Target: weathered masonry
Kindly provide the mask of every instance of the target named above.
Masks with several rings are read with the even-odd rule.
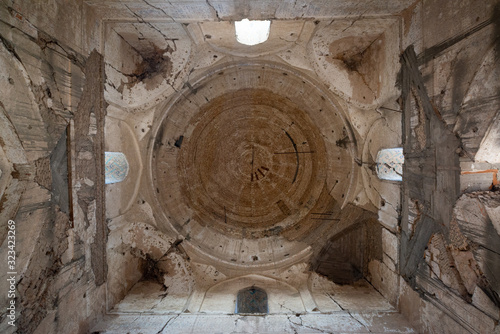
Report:
[[[257,1],[227,0],[87,0],[65,1],[4,0],[0,1],[0,333],[9,333],[414,333],[500,333],[500,1],[388,0],[361,1],[281,0]]]

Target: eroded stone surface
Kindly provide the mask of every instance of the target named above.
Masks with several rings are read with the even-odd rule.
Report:
[[[440,1],[305,2],[161,1],[53,1],[49,4],[5,0],[0,7],[0,234],[2,258],[7,252],[7,220],[16,220],[18,333],[159,332],[413,332],[392,307],[396,306],[420,332],[498,332],[498,229],[498,169],[496,155],[498,91],[498,1],[447,3]],[[378,150],[404,145],[407,167],[401,183],[378,180],[374,166]],[[255,285],[267,291],[272,315],[249,317],[232,315],[237,292]],[[270,39],[253,49],[236,43],[232,22],[243,18],[272,20]],[[102,152],[108,150],[126,153],[131,171],[123,183],[107,186],[102,185]],[[107,315],[102,323],[91,329],[114,306],[114,312],[163,313],[155,316]],[[0,332],[13,333],[2,310]],[[1,273],[0,290],[5,291],[5,273]],[[405,71],[399,76],[401,53]],[[0,304],[4,310],[7,300],[3,293]],[[314,272],[322,272],[343,287]]]

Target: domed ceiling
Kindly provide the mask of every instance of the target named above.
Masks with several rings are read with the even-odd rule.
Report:
[[[129,23],[112,23],[106,50],[112,54],[118,46],[139,54],[138,60],[126,64],[131,74],[115,70],[124,66],[117,62],[107,67],[108,121],[109,133],[120,133],[120,145],[109,145],[108,149],[125,152],[140,182],[134,185],[123,183],[108,188],[110,219],[145,223],[183,249],[191,264],[211,266],[228,277],[235,277],[251,273],[268,274],[300,265],[327,275],[326,267],[343,274],[351,262],[358,272],[367,272],[371,243],[366,223],[377,221],[377,212],[389,212],[386,216],[397,217],[393,204],[398,201],[398,185],[380,184],[372,167],[382,137],[393,147],[398,141],[398,113],[379,112],[377,105],[382,101],[394,101],[399,92],[394,86],[397,68],[387,67],[398,56],[398,21],[391,18],[372,18],[355,21],[272,20],[269,38],[266,42],[250,47],[237,43],[233,21],[187,23],[163,22],[160,28],[142,23],[134,23],[143,33],[143,37],[133,34]],[[145,246],[136,243],[131,245],[145,255],[156,238],[141,237]],[[128,153],[130,139],[135,139],[140,162],[134,167],[134,155]],[[365,37],[339,49],[336,42],[359,34]],[[395,131],[387,132],[383,125],[394,119]],[[135,229],[135,235],[151,234],[145,227]],[[384,131],[385,136],[367,136],[370,132]],[[382,194],[394,194],[389,202],[381,199]],[[169,34],[164,36],[157,31],[169,26]],[[367,90],[376,91],[377,99],[370,98]],[[398,224],[394,218],[387,224],[391,229]],[[351,269],[353,281],[359,275]],[[135,136],[125,131],[128,126]]]
[[[255,62],[244,64],[229,64],[212,70],[196,79],[172,99],[165,109],[161,120],[156,127],[151,152],[152,189],[156,196],[157,207],[163,215],[158,227],[167,230],[172,228],[188,242],[196,252],[233,265],[242,264],[264,265],[268,262],[293,261],[292,257],[301,255],[316,238],[323,235],[326,226],[339,220],[340,208],[345,203],[352,180],[354,139],[343,112],[335,98],[309,77],[285,65],[269,62]],[[281,240],[277,252],[265,254],[265,243],[276,243],[278,235]],[[228,248],[242,248],[239,257],[228,257]]]

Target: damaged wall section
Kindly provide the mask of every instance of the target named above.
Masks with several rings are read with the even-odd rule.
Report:
[[[493,1],[486,1],[480,5],[468,0],[456,11],[448,10],[438,1],[429,1],[416,4],[412,10],[414,18],[404,17],[403,22],[409,25],[405,32],[416,29],[426,36],[435,36],[429,39],[413,41],[420,53],[417,57],[411,44],[402,55],[401,85],[402,89],[404,165],[401,229],[400,310],[421,332],[459,332],[482,333],[498,331],[498,322],[500,318],[498,281],[500,277],[498,253],[499,233],[497,228],[499,193],[495,183],[496,175],[487,174],[493,181],[488,190],[476,192],[462,183],[474,184],[482,182],[479,178],[485,174],[476,168],[494,171],[497,166],[474,158],[492,118],[498,111],[498,93],[491,90],[498,82],[498,78],[477,80],[487,70],[494,49],[498,48],[499,34],[498,24],[499,6]],[[444,35],[435,33],[442,25],[425,25],[439,14],[440,22],[463,20]],[[425,19],[418,22],[412,20],[421,16]],[[469,21],[473,15],[476,21]]]
[[[90,220],[93,224],[85,225],[78,208],[73,216],[71,177],[76,181],[86,180],[94,184],[94,189],[103,189],[102,159],[98,153],[102,153],[104,105],[103,93],[104,75],[102,58],[97,53],[87,60],[84,43],[85,36],[68,44],[62,35],[76,31],[92,32],[81,28],[86,22],[61,19],[63,5],[76,5],[56,0],[49,11],[42,7],[24,8],[24,4],[5,1],[0,6],[0,77],[6,80],[0,80],[0,195],[1,241],[0,256],[5,259],[8,248],[5,236],[6,223],[10,218],[16,222],[16,327],[8,326],[5,312],[7,303],[6,294],[0,297],[0,333],[87,333],[90,327],[105,310],[105,261],[104,248],[107,234],[102,213],[102,193],[77,193],[74,202],[83,203],[93,196],[98,203]],[[93,174],[86,170],[70,163],[75,152],[67,138],[75,139],[68,129],[73,117],[75,129],[80,129],[85,142],[78,147],[84,156],[89,156]],[[36,25],[47,20],[58,21],[57,35],[50,35],[51,31],[39,29]],[[83,18],[81,5],[65,7],[75,15]],[[1,272],[0,291],[7,291],[4,284],[6,272]]]
[[[95,233],[91,238],[91,262],[96,284],[100,285],[105,282],[107,271],[106,255],[107,227],[105,222],[104,193],[105,176],[104,169],[104,122],[105,114],[104,87],[105,77],[103,56],[93,50],[88,59],[85,70],[86,82],[80,104],[74,118],[74,134],[73,138],[76,156],[75,160],[74,191],[75,201],[74,206],[78,205],[81,217],[75,212],[76,219],[83,218],[87,228],[91,228]]]

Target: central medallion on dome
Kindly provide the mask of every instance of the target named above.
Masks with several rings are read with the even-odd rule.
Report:
[[[192,118],[187,127],[193,128],[192,135],[184,139],[178,158],[177,174],[181,176],[182,192],[200,220],[221,228],[228,226],[253,229],[269,228],[288,219],[287,224],[300,220],[309,211],[303,209],[313,207],[325,181],[325,152],[323,142],[316,128],[306,114],[289,101],[267,90],[245,89],[219,96],[202,107],[198,115]]]

